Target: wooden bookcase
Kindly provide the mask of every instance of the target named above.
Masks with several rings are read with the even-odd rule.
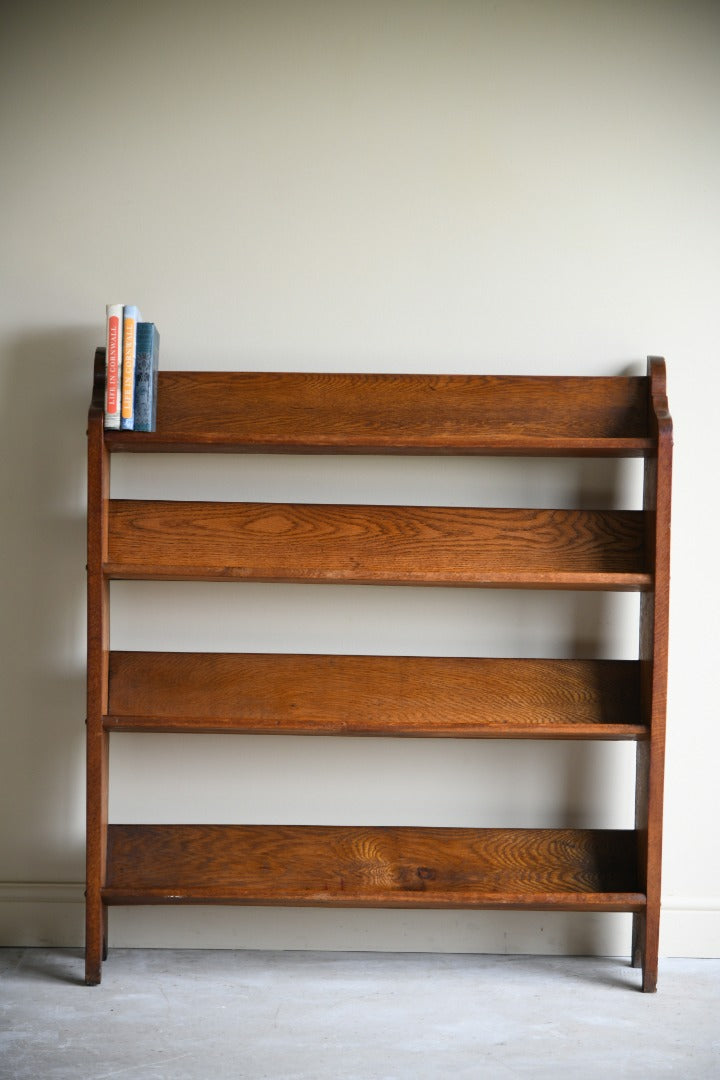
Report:
[[[524,377],[160,372],[157,432],[151,434],[103,430],[104,350],[98,350],[89,418],[86,983],[98,984],[107,947],[107,908],[113,904],[264,904],[633,912],[632,963],[642,968],[642,989],[653,991],[657,980],[667,653],[672,429],[666,398],[664,361],[652,357],[643,377]],[[271,733],[524,739],[634,740],[637,746],[636,819],[634,830],[108,824],[109,733],[122,731]],[[637,660],[444,658],[111,651],[109,637],[109,582],[114,579],[165,579],[640,591],[639,646]],[[110,457],[119,452],[320,453],[644,457],[644,509],[632,511],[183,502],[110,498]]]

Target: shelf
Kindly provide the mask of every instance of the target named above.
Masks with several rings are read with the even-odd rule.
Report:
[[[637,456],[650,452],[655,444],[648,426],[647,379],[638,377],[466,376],[304,373],[160,371],[159,375],[157,432],[105,432],[105,443],[113,451],[372,453],[546,454],[576,456]]]
[[[554,829],[491,829],[245,825],[112,825],[108,827],[107,882],[101,893],[106,904],[217,903],[440,908],[444,907],[517,908],[612,911],[643,911],[646,900],[638,885],[635,832],[629,831]]]
[[[384,736],[588,739],[641,739],[649,734],[640,722],[640,664],[636,661],[398,657],[274,654],[232,654],[114,651],[109,658],[109,713],[102,722],[109,731],[189,732],[223,732]]]
[[[457,508],[114,500],[109,502],[108,553],[103,572],[110,578],[279,581],[307,583],[388,584],[626,590],[642,590],[652,587],[645,549],[645,518],[640,511]]]

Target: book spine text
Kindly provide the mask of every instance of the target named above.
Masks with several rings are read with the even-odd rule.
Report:
[[[135,377],[134,418],[134,431],[156,431],[157,386],[158,368],[159,334],[154,323],[140,322],[137,327]]]
[[[138,308],[134,305],[125,305],[123,314],[122,371],[122,388],[120,429],[125,430],[134,430],[134,418],[133,414],[135,375],[136,343],[137,324],[141,316]]]
[[[115,429],[120,429],[121,399],[122,337],[123,327],[123,312],[124,306],[120,304],[106,305],[106,377],[105,400],[105,417],[104,424],[106,428]]]

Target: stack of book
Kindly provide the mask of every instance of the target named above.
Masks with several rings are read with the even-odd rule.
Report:
[[[154,323],[141,321],[140,310],[134,305],[111,304],[106,307],[106,368],[105,427],[118,430],[152,431],[156,429],[157,383],[159,335]]]

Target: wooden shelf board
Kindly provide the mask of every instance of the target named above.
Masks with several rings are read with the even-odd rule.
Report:
[[[255,440],[244,442],[214,436],[211,440],[201,435],[175,438],[151,433],[107,430],[104,443],[111,452],[138,453],[176,453],[195,454],[212,453],[235,454],[241,453],[305,455],[462,456],[592,458],[638,458],[648,456],[656,452],[656,442],[650,438],[626,438],[548,437],[517,435],[487,435],[460,440],[403,437],[400,433],[384,441],[367,439],[307,440],[265,441]]]
[[[104,573],[109,578],[274,581],[307,583],[386,584],[625,590],[644,590],[652,587],[645,547],[645,518],[641,511],[370,506],[323,504],[172,502],[156,500],[111,500],[109,504],[109,541]]]
[[[108,831],[107,881],[101,895],[106,904],[218,903],[440,908],[447,907],[627,911],[644,911],[645,895],[640,891],[636,855],[637,834],[626,830],[416,828],[378,827],[195,825],[110,825]]]
[[[367,736],[464,737],[587,739],[647,739],[647,728],[640,723],[640,664],[636,661],[410,657],[231,653],[110,652],[108,713],[103,723],[110,731],[225,732]]]
[[[649,431],[646,377],[468,376],[376,374],[160,371],[159,375],[157,432],[151,433],[105,432],[106,447],[114,451],[374,453],[546,454],[632,456],[650,452],[655,444]]]

